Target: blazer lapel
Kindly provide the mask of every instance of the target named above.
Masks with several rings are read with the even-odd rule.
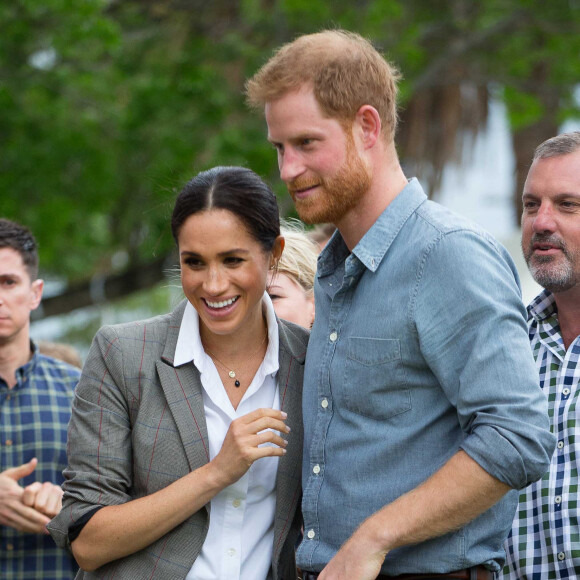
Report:
[[[185,449],[189,465],[192,471],[209,462],[209,447],[202,392],[202,387],[198,372],[193,363],[188,363],[179,367],[174,367],[173,363],[178,336],[186,301],[182,302],[174,311],[168,330],[164,352],[161,359],[156,364],[159,379]]]
[[[280,330],[279,365],[278,381],[279,385],[281,410],[285,411],[288,415],[286,423],[290,426],[291,430],[287,437],[288,441],[287,453],[279,460],[277,479],[277,495],[274,537],[274,556],[277,561],[300,500],[301,484],[301,473],[303,437],[302,412],[302,388],[304,364],[306,350],[304,342],[300,341],[285,327],[283,322],[278,321]]]

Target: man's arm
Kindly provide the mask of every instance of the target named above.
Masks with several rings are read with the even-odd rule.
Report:
[[[386,555],[391,550],[401,546],[419,543],[457,529],[461,527],[488,509],[510,490],[509,486],[490,475],[463,451],[458,451],[444,466],[418,487],[400,497],[365,520],[324,569],[319,580],[374,580],[379,573]]]
[[[32,533],[47,534],[46,526],[52,517],[60,511],[62,494],[60,487],[51,483],[35,483],[24,488],[17,484],[18,480],[33,473],[37,464],[36,457],[29,462],[18,467],[8,469],[0,473],[0,525],[4,525],[26,533]]]
[[[537,372],[529,344],[525,315],[513,266],[504,251],[486,238],[467,230],[457,230],[443,237],[430,249],[416,293],[413,314],[422,354],[450,403],[456,409],[459,425],[466,435],[459,450],[437,471],[420,485],[406,493],[365,520],[340,549],[324,570],[321,580],[355,578],[363,580],[376,578],[388,552],[398,547],[416,544],[460,528],[494,505],[510,488],[519,489],[538,479],[548,467],[556,440],[549,430],[545,396],[539,387]],[[442,271],[446,273],[444,287],[439,283]]]

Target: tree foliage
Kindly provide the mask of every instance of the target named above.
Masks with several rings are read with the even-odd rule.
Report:
[[[500,91],[508,107],[520,171],[535,144],[555,133],[559,122],[579,113],[572,94],[580,75],[580,4],[571,0],[481,0],[360,0],[355,3],[345,0],[211,0],[13,0],[0,5],[0,214],[31,226],[40,242],[43,269],[79,285],[88,279],[161,261],[173,248],[167,223],[176,191],[199,170],[219,164],[250,166],[276,186],[284,213],[292,211],[278,180],[275,157],[265,138],[264,120],[246,110],[243,95],[244,82],[270,55],[274,48],[298,35],[330,27],[345,27],[369,37],[404,72],[399,150],[403,161],[436,189],[443,165],[463,151],[463,137],[475,134],[485,124],[488,90]]]

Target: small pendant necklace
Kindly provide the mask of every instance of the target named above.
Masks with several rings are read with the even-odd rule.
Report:
[[[219,363],[222,368],[227,371],[230,378],[234,379],[234,386],[239,388],[241,384],[236,375],[235,370],[231,368],[231,366],[226,365],[213,353],[209,349],[205,348],[206,353],[210,355],[210,356],[215,362]],[[257,350],[248,357],[247,361],[251,362],[254,358],[260,351],[268,335],[267,330],[264,337],[259,346]]]

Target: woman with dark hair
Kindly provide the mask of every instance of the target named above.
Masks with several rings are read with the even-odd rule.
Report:
[[[76,392],[69,432],[68,468],[65,472],[63,510],[48,526],[58,545],[71,549],[81,568],[78,578],[241,579],[295,579],[294,546],[301,524],[299,507],[302,446],[301,392],[304,358],[308,336],[302,328],[276,319],[271,301],[265,291],[269,270],[275,268],[283,249],[275,194],[255,173],[245,168],[219,167],[199,174],[185,186],[176,201],[170,226],[179,250],[182,285],[186,299],[170,314],[135,323],[102,328],[95,337]]]

